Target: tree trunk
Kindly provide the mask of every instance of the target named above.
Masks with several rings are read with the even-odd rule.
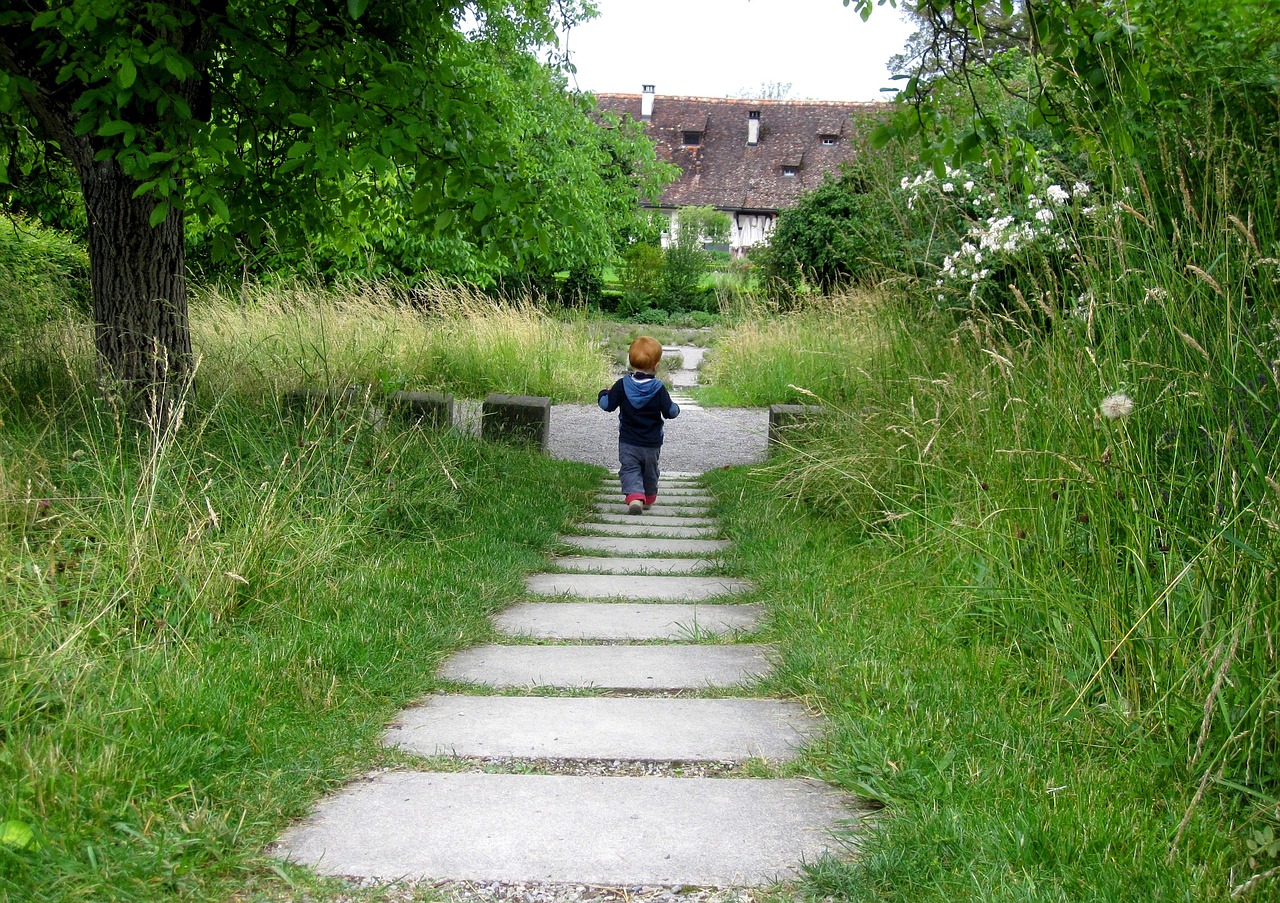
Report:
[[[183,215],[171,208],[165,221],[154,227],[149,223],[155,200],[132,197],[138,185],[113,160],[103,162],[77,161],[89,225],[89,253],[92,279],[94,324],[100,388],[123,401],[128,411],[156,431],[171,425],[177,404],[192,374],[192,356],[186,288]]]

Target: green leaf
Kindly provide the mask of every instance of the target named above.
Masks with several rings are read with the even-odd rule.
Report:
[[[430,206],[434,193],[429,187],[420,187],[414,193],[412,197],[412,208],[415,215],[421,215],[427,211]]]
[[[291,113],[288,118],[290,122],[297,126],[307,128],[315,128],[318,124],[311,116],[301,113]]]
[[[34,850],[39,848],[39,844],[36,840],[32,828],[26,823],[16,819],[9,819],[0,824],[0,844],[12,849],[23,850],[29,849]]]
[[[364,13],[367,10],[370,0],[348,0],[348,9],[350,14],[353,19],[359,19]]]
[[[153,228],[164,222],[168,215],[170,208],[170,203],[167,201],[160,201],[153,210],[150,216],[150,226]]]
[[[98,136],[109,137],[135,132],[132,124],[122,120],[112,120],[103,124],[97,131]]]
[[[131,58],[125,58],[121,63],[118,73],[118,82],[122,88],[128,88],[132,86],[136,80],[137,76],[136,67]]]

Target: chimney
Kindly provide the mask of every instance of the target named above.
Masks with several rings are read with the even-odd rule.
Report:
[[[756,146],[759,140],[760,120],[760,111],[754,110],[749,112],[748,133],[747,146]]]
[[[655,95],[655,86],[651,84],[642,85],[642,96],[641,117],[642,121],[648,121],[652,118]]]

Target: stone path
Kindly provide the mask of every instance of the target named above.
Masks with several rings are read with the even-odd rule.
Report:
[[[747,695],[771,669],[772,648],[750,641],[766,614],[747,582],[724,574],[719,556],[727,547],[697,472],[664,473],[657,503],[642,516],[627,515],[616,476],[604,479],[594,512],[560,543],[565,551],[525,582],[527,596],[493,618],[501,642],[459,652],[443,664],[439,675],[456,689],[422,699],[388,726],[383,742],[423,758],[422,767],[363,778],[321,802],[313,816],[286,832],[274,852],[323,873],[377,882],[420,881],[461,887],[537,884],[536,900],[581,899],[583,886],[618,888],[625,899],[703,899],[690,888],[750,888],[795,878],[802,864],[847,851],[858,814],[843,795],[816,780],[741,777],[743,763],[760,762],[766,769],[791,759],[823,729],[820,721],[795,702]],[[751,460],[761,454],[765,424],[742,418],[696,424]],[[685,424],[714,416],[680,391],[696,384],[702,348],[668,348],[683,353],[684,367],[669,378]],[[616,452],[616,426],[595,408],[578,422],[557,406],[552,426],[599,429],[608,455]],[[599,458],[594,439],[578,445],[581,461]]]
[[[751,761],[777,764],[791,759],[822,730],[821,722],[796,702],[743,695],[770,670],[771,648],[748,641],[765,614],[745,581],[720,574],[716,553],[726,541],[702,537],[717,530],[709,499],[694,475],[665,474],[653,513],[621,523],[608,512],[620,496],[616,476],[605,480],[597,511],[562,541],[567,549],[598,539],[599,556],[565,555],[551,560],[553,570],[527,578],[528,597],[495,617],[500,643],[461,651],[443,664],[440,674],[458,690],[428,697],[401,713],[385,734],[385,743],[424,758],[423,770],[391,772],[360,780],[322,802],[315,813],[283,836],[276,853],[327,874],[381,881],[530,882],[553,885],[754,887],[795,878],[802,864],[844,850],[856,813],[842,793],[807,778],[742,778],[731,767]],[[528,763],[516,773],[482,773],[437,765],[441,761]],[[726,777],[671,776],[698,764],[730,769]],[[669,525],[687,520],[695,523],[699,538],[669,538]],[[665,764],[668,773],[630,777],[628,763]]]

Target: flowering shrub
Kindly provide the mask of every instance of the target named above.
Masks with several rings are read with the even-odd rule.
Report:
[[[947,168],[942,179],[931,170],[913,178],[903,177],[898,187],[905,197],[906,208],[915,211],[930,208],[939,222],[950,227],[955,247],[941,260],[933,287],[935,301],[941,305],[995,309],[1011,307],[1016,295],[1038,297],[1044,306],[1049,287],[1056,287],[1055,297],[1064,297],[1069,293],[1067,259],[1075,246],[1075,228],[1079,218],[1094,215],[1098,209],[1088,203],[1093,191],[1087,183],[1077,180],[1069,189],[1041,175],[1031,191],[1020,192],[998,183],[984,167],[972,171]]]

